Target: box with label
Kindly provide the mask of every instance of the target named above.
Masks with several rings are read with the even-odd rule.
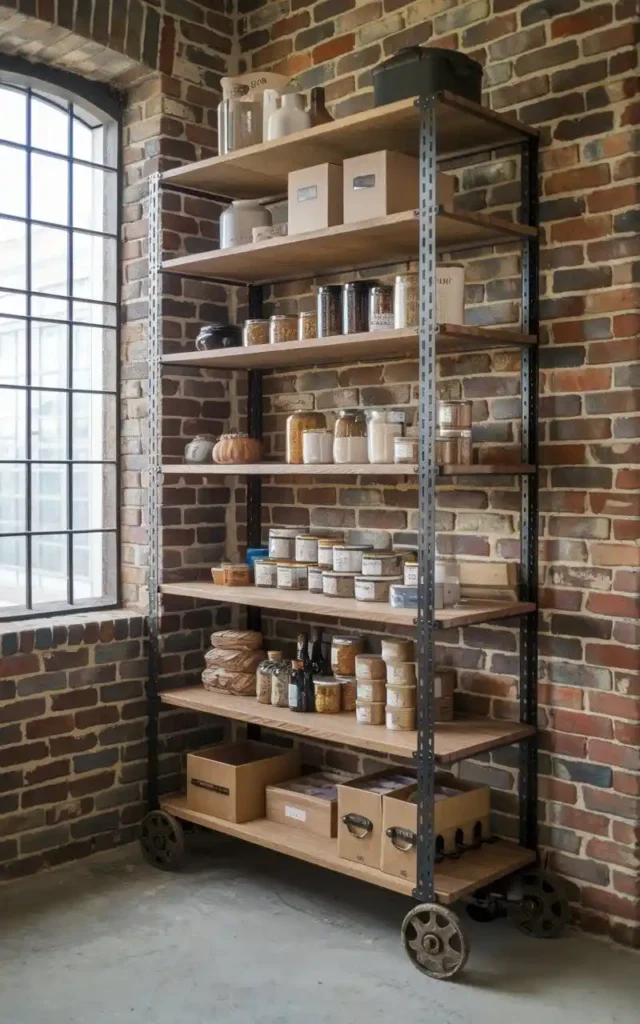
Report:
[[[461,844],[470,845],[490,835],[490,791],[488,787],[465,782],[448,773],[435,773],[434,811],[434,832],[436,839],[436,854],[453,851]],[[411,880],[416,880],[417,812],[417,787],[411,786],[387,796],[383,802],[383,815],[381,853],[381,867],[385,873]]]
[[[288,173],[288,235],[315,231],[343,223],[343,169],[341,165],[326,163]]]
[[[321,836],[335,837],[337,833],[337,786],[350,780],[351,776],[344,773],[315,772],[298,778],[291,779],[279,784],[268,786],[266,792],[266,815],[267,819]]]
[[[381,867],[382,804],[386,795],[415,784],[415,773],[409,769],[395,767],[357,778],[338,786],[338,853],[340,857],[376,868]]]
[[[238,823],[265,817],[265,790],[268,785],[289,779],[300,772],[299,752],[250,741],[218,745],[187,755],[187,800],[189,809]]]
[[[344,210],[344,223],[353,223],[419,208],[419,162],[417,158],[389,150],[383,150],[346,159],[343,166]],[[452,202],[454,190],[454,179],[438,171],[436,203],[448,205]]]

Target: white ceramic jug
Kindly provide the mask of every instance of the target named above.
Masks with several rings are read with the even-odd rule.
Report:
[[[223,249],[252,243],[252,229],[256,227],[267,226],[271,224],[271,216],[268,210],[260,204],[260,200],[247,199],[243,200],[234,200],[223,212],[220,217],[220,248]]]
[[[280,107],[270,116],[268,126],[268,140],[280,138],[305,129],[311,126],[310,114],[305,110],[305,99],[302,94],[286,93],[280,97]]]

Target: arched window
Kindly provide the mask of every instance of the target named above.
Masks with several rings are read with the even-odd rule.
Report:
[[[119,106],[110,90],[20,60],[1,57],[0,62],[0,620],[116,605],[119,598],[118,457],[119,125]]]

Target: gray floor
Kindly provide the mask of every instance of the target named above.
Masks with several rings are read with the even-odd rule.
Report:
[[[455,982],[435,982],[414,970],[399,945],[399,924],[411,901],[240,843],[224,840],[212,853],[193,856],[179,874],[162,874],[141,861],[136,845],[0,888],[0,1019],[3,1024],[311,1024],[335,1024],[429,1020],[436,1024],[637,1024],[640,993],[640,956],[572,932],[559,941],[530,940],[502,921],[487,926],[467,924],[472,950],[466,969]]]

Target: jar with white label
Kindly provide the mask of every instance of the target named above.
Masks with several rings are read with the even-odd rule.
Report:
[[[414,662],[392,662],[387,664],[387,684],[392,684],[404,686],[415,686],[416,682],[416,667]]]
[[[355,577],[354,573],[329,571],[325,570],[323,573],[323,593],[325,596],[342,598],[354,598],[354,581]]]
[[[387,705],[385,709],[385,720],[386,728],[393,731],[414,731],[416,722],[416,713],[415,708],[398,708]]]
[[[318,545],[319,538],[315,535],[311,534],[298,534],[295,539],[295,561],[300,562],[317,563]]]
[[[362,565],[363,553],[371,551],[372,545],[361,545],[335,544],[333,547],[333,571],[340,572],[360,573],[362,570]]]
[[[265,587],[275,587],[277,584],[277,563],[276,559],[265,558],[254,561],[254,581],[256,586]]]
[[[381,656],[387,665],[391,662],[407,662],[412,660],[413,652],[413,642],[409,640],[405,640],[392,638],[383,638],[381,642]]]
[[[270,558],[285,560],[289,559],[293,560],[295,556],[295,538],[300,530],[293,529],[271,528],[269,531],[269,542],[268,546]]]
[[[329,570],[333,568],[333,548],[336,544],[336,540],[332,538],[318,538],[317,557],[318,565]]]
[[[404,566],[404,584],[410,586],[417,586],[419,574],[418,571],[418,561],[405,561]]]
[[[315,565],[308,567],[308,589],[310,593],[321,594],[323,593],[323,575],[324,569],[320,566]]]
[[[356,694],[358,701],[384,703],[386,696],[386,685],[384,679],[380,679],[365,681],[361,679],[357,679]]]
[[[374,725],[383,725],[385,720],[385,706],[384,702],[364,702],[356,700],[356,720],[359,724]]]
[[[277,565],[277,588],[288,590],[307,590],[308,574],[309,563],[299,563],[291,561],[279,562]]]
[[[354,411],[340,410],[334,426],[333,461],[337,464],[364,464],[368,463],[367,450],[367,426],[363,412],[358,410]]]
[[[394,326],[393,301],[393,290],[392,286],[386,285],[375,285],[371,287],[369,294],[369,331],[391,330]]]
[[[416,691],[417,689],[415,685],[404,685],[393,683],[387,683],[386,692],[386,699],[388,708],[415,708],[416,704]]]
[[[391,552],[378,552],[375,551],[363,553],[362,560],[362,576],[397,576],[401,573],[402,559],[401,555]]]
[[[404,425],[400,422],[390,420],[386,410],[371,409],[366,412],[367,420],[367,453],[369,464],[382,464],[394,462],[394,439],[402,434]]]
[[[355,577],[355,585],[354,589],[355,599],[359,601],[378,602],[388,602],[389,598],[389,591],[392,584],[401,582],[402,578],[401,576],[388,577],[384,576],[377,577],[360,575]]]

